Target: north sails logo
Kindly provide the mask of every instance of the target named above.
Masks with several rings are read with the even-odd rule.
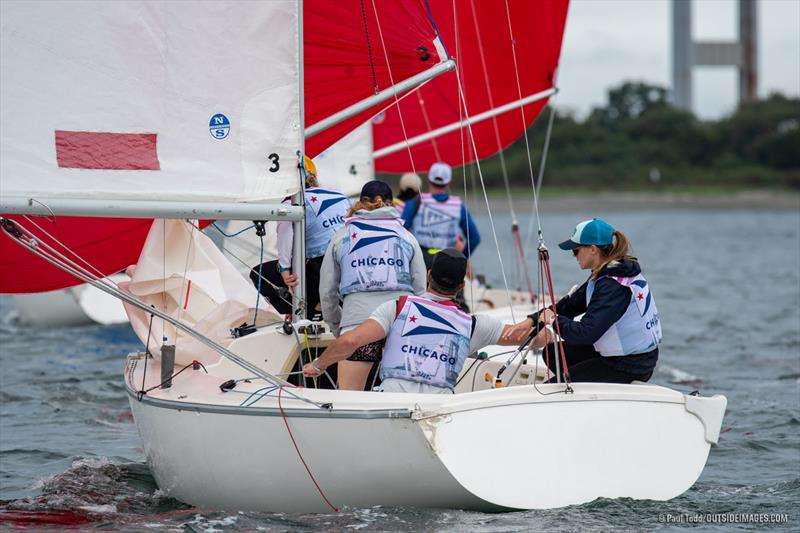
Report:
[[[429,309],[414,302],[411,302],[408,317],[404,325],[402,335],[403,337],[420,335],[435,334],[459,334],[458,330],[448,321],[435,313]]]
[[[351,249],[349,255],[360,249],[372,244],[396,238],[398,237],[398,233],[391,229],[356,221],[353,221],[349,224],[360,230],[378,233],[381,235],[366,237],[359,239]],[[358,239],[359,235],[355,230],[351,235],[351,239],[355,240]]]

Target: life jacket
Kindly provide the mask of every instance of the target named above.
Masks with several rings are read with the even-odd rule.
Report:
[[[347,232],[339,249],[338,258],[341,272],[339,290],[340,297],[357,292],[398,291],[406,291],[413,293],[411,266],[414,250],[409,232],[403,228],[402,219],[394,218],[369,219],[358,217],[351,217],[344,222]]]
[[[454,246],[460,231],[460,224],[462,205],[460,198],[456,196],[450,196],[443,202],[438,201],[429,193],[421,193],[417,204],[419,207],[412,218],[412,230],[420,245],[426,248],[443,249]]]
[[[337,191],[314,187],[306,188],[305,195],[306,219],[306,257],[311,258],[323,256],[334,234],[343,223],[350,207],[350,202],[348,198]]]
[[[459,310],[453,301],[436,302],[426,298],[410,296],[398,300],[399,311],[386,339],[380,371],[381,379],[396,378],[450,389],[454,388],[459,374],[470,351],[470,341],[474,320],[470,315]]]
[[[603,356],[611,356],[632,355],[646,353],[656,348],[662,340],[662,333],[657,309],[646,279],[640,274],[633,277],[624,277],[604,276],[632,290],[628,307],[622,317],[613,324],[594,344],[594,348]],[[586,301],[588,306],[595,288],[596,280],[588,280],[586,291]]]

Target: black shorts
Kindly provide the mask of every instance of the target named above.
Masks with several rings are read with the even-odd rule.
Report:
[[[356,349],[351,356],[347,359],[348,361],[371,362],[380,362],[382,359],[382,353],[385,342],[385,340],[379,340],[365,345]]]

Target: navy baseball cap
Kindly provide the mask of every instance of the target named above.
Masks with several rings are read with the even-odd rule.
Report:
[[[457,289],[464,280],[467,269],[467,259],[462,253],[453,248],[448,248],[440,251],[434,255],[433,262],[431,268],[431,276],[443,289]]]
[[[379,196],[382,197],[385,202],[393,202],[392,188],[387,183],[379,180],[373,180],[364,184],[360,194],[360,198],[366,198],[371,199]]]
[[[603,246],[609,245],[613,243],[613,235],[614,231],[613,227],[601,219],[594,218],[579,223],[575,228],[571,237],[557,246],[564,250],[571,250],[581,246],[586,246],[590,245]]]

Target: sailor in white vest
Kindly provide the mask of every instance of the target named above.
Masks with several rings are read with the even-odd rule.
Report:
[[[318,377],[327,367],[350,356],[358,347],[386,338],[380,373],[382,381],[380,390],[387,392],[452,393],[458,376],[468,355],[490,344],[517,345],[526,338],[531,328],[505,325],[496,318],[483,315],[470,315],[459,310],[453,299],[458,291],[463,288],[468,260],[458,251],[449,247],[436,254],[427,278],[429,290],[421,296],[408,296],[381,304],[365,322],[341,336],[325,350],[322,356],[304,366],[303,371],[306,377]]]
[[[598,382],[629,383],[635,380],[646,381],[651,377],[658,358],[658,349],[662,336],[658,312],[650,286],[642,273],[637,259],[630,254],[628,237],[602,220],[592,219],[578,223],[571,238],[559,244],[560,248],[572,251],[581,269],[592,271],[589,279],[556,305],[558,329],[562,338],[570,379],[574,382]],[[549,309],[531,316],[519,326],[521,332],[538,320],[552,325],[554,315]],[[544,329],[534,340],[533,347],[541,347],[551,340]],[[555,346],[549,343],[547,349],[551,371],[555,368]],[[579,322],[572,319],[583,314]]]
[[[405,226],[415,235],[425,255],[426,264],[430,268],[434,254],[442,249],[450,247],[461,248],[468,259],[480,243],[480,235],[477,228],[460,198],[449,194],[449,185],[452,180],[452,169],[447,163],[437,162],[432,165],[428,173],[429,192],[407,201],[402,214]]]
[[[319,289],[323,316],[335,335],[351,330],[368,319],[378,306],[387,301],[396,301],[400,296],[424,293],[426,283],[426,268],[420,247],[413,235],[405,229],[393,202],[391,187],[385,182],[376,180],[366,183],[362,188],[359,201],[350,209],[343,227],[338,230],[326,252],[321,271]],[[378,341],[358,348],[347,360],[339,362],[337,372],[339,389],[363,390],[374,363],[380,362],[384,342]]]
[[[341,193],[332,189],[318,187],[316,166],[307,155],[304,159],[305,174],[305,206],[306,228],[305,233],[306,255],[306,301],[307,317],[312,317],[319,308],[319,273],[327,247],[336,231],[343,225],[350,206],[350,200]],[[299,282],[298,275],[292,272],[293,227],[291,222],[278,222],[277,229],[278,260],[264,263],[251,269],[250,278],[258,288],[261,275],[260,291],[267,297],[278,312],[285,314],[292,313],[290,293]],[[285,198],[283,202],[290,205],[292,198]]]

